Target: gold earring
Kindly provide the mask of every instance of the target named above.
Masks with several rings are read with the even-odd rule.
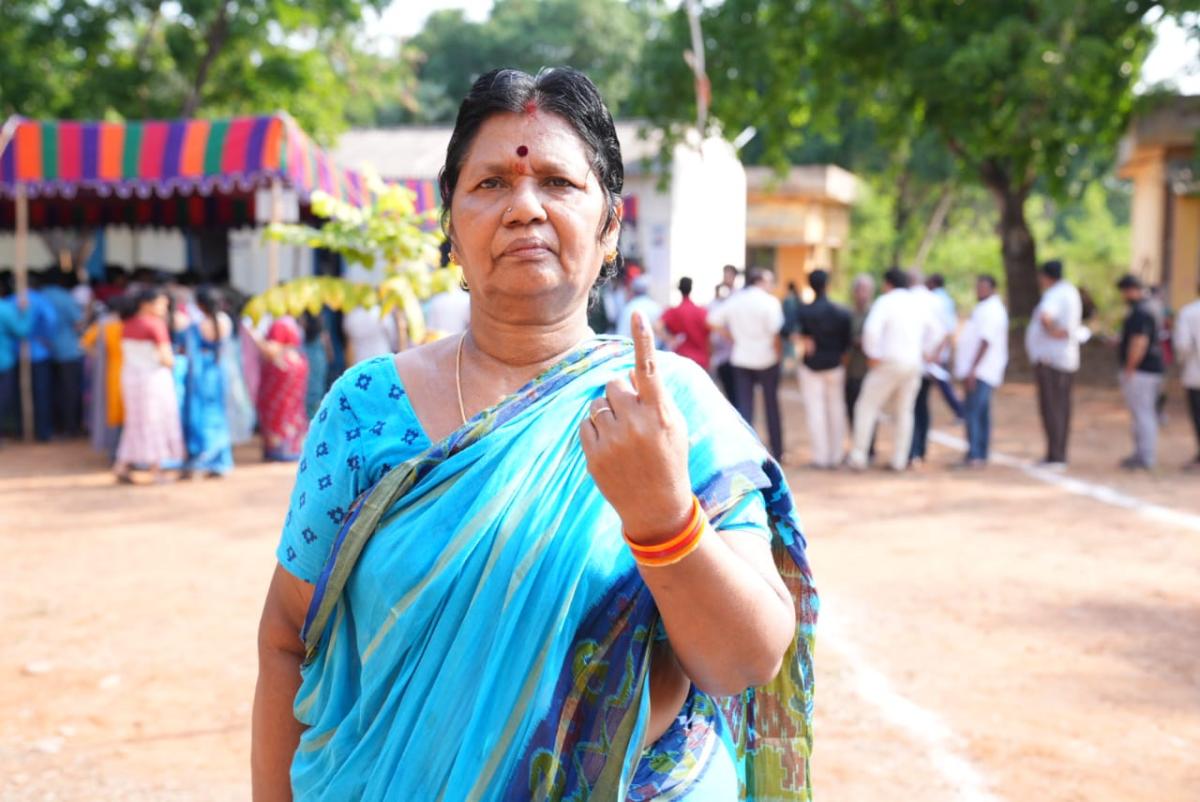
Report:
[[[609,264],[616,262],[618,257],[618,251],[614,249],[606,255],[605,262]]]

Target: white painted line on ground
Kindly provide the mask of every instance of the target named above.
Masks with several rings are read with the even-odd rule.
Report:
[[[1018,470],[1035,479],[1058,487],[1070,493],[1091,498],[1105,504],[1129,510],[1152,520],[1200,532],[1200,515],[1180,511],[1139,499],[1108,486],[1083,480],[1055,471],[1041,468],[1029,461],[1003,454],[993,453],[990,458],[993,463]],[[938,430],[931,430],[929,436],[934,442],[962,452],[967,451],[967,442],[961,438]]]
[[[818,648],[830,648],[838,653],[851,670],[855,689],[862,698],[877,709],[886,721],[910,737],[929,759],[937,771],[954,792],[957,802],[1002,802],[1001,798],[989,791],[987,780],[960,748],[962,740],[938,714],[919,705],[898,692],[888,677],[872,666],[849,638],[834,605],[830,601],[827,593],[822,592],[820,619],[818,627]]]

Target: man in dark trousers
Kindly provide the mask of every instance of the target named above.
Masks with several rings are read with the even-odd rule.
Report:
[[[1039,408],[1047,443],[1046,456],[1038,465],[1051,469],[1062,469],[1066,467],[1071,414],[1073,378],[1080,365],[1080,329],[1082,325],[1082,301],[1079,291],[1063,278],[1063,264],[1057,260],[1050,260],[1040,267],[1038,279],[1043,294],[1033,313],[1025,335],[1026,350],[1034,372]]]
[[[747,272],[746,287],[732,296],[720,309],[710,312],[708,319],[710,327],[728,332],[733,348],[730,361],[734,370],[736,407],[748,423],[753,425],[754,387],[762,386],[767,424],[770,453],[779,461],[783,455],[783,438],[778,396],[781,351],[780,342],[784,321],[781,302],[772,293],[775,277],[768,271],[755,268]]]

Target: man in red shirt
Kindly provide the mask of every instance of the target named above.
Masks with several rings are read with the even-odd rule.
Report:
[[[683,277],[677,286],[682,296],[681,303],[663,313],[660,323],[665,332],[663,338],[673,351],[694,361],[707,371],[710,357],[710,334],[707,324],[707,313],[705,309],[693,303],[690,298],[693,285],[691,277]]]

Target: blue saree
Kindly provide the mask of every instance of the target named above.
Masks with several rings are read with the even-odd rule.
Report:
[[[813,684],[811,653],[817,601],[804,555],[804,543],[781,471],[700,368],[663,353],[660,368],[689,425],[689,467],[695,492],[716,528],[753,502],[769,526],[776,562],[797,604],[798,632],[778,678],[735,697],[712,698],[694,688],[670,731],[644,751],[650,645],[661,633],[654,602],[620,536],[620,522],[589,476],[576,431],[589,402],[632,368],[632,349],[626,340],[599,338],[587,342],[533,382],[438,443],[424,445],[394,467],[386,464],[348,507],[326,505],[325,515],[340,528],[325,550],[304,634],[309,650],[293,712],[306,727],[291,770],[296,800],[430,800],[496,802],[535,800],[651,800],[800,802],[811,797],[808,769]],[[352,412],[348,393],[387,386],[382,364],[373,361],[341,378],[323,403],[301,461],[300,474],[339,459],[358,471],[362,453],[330,454],[330,443],[351,447],[388,426]],[[299,479],[287,526],[302,533],[280,545],[280,562],[304,578],[305,571],[288,564],[321,536],[300,520],[315,501]],[[352,416],[339,431],[326,421],[341,409]],[[404,392],[394,377],[388,396],[398,403]],[[331,489],[328,472],[311,489]]]
[[[181,418],[187,454],[186,469],[217,475],[228,474],[233,468],[232,441],[226,407],[226,389],[224,373],[220,361],[220,344],[204,338],[196,324],[192,324],[181,334],[185,359],[181,360],[182,368]]]

